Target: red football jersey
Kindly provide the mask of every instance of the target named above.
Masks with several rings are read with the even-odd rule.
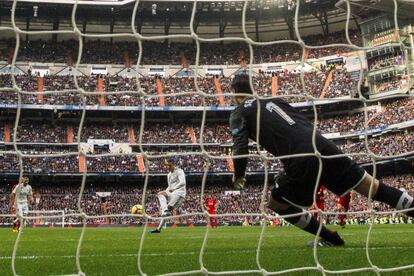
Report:
[[[216,207],[217,201],[216,199],[206,199],[205,201],[205,205],[209,213],[211,212],[215,212],[216,211]]]
[[[341,205],[347,210],[349,209],[349,207],[351,199],[351,194],[349,191],[348,193],[342,196],[338,197],[337,202],[337,203]]]

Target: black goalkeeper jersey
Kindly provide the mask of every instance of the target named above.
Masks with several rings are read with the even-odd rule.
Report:
[[[307,153],[314,153],[312,142],[313,124],[303,115],[282,99],[264,99],[259,101],[260,105],[260,130],[259,137],[257,137],[257,129],[258,105],[256,99],[248,99],[241,104],[231,113],[230,120],[230,127],[233,138],[233,156],[248,154],[248,142],[249,138],[259,143],[265,149],[276,157],[294,154]],[[247,158],[234,158],[235,177],[240,177],[244,176],[247,164]],[[307,157],[297,157],[295,158],[282,158],[281,160],[287,172],[289,167],[294,163],[299,164],[307,161]],[[333,144],[318,132],[316,134],[316,143],[318,150]]]

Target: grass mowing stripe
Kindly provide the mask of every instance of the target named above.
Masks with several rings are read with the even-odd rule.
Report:
[[[16,259],[37,259],[60,258],[74,258],[77,256],[73,255],[35,255],[31,256],[16,256]],[[197,255],[201,252],[197,251],[191,251],[187,252],[183,252],[161,253],[143,253],[142,256],[169,256],[192,255]],[[122,254],[94,255],[86,254],[80,256],[83,258],[89,258],[100,257],[98,258],[107,257],[137,257],[139,254]],[[379,250],[402,249],[414,249],[414,246],[393,246],[391,247],[369,247],[369,250]],[[249,253],[256,252],[256,250],[229,250],[231,251],[225,251],[229,254],[238,253]],[[350,250],[361,249],[365,250],[365,247],[336,247],[337,250]],[[290,249],[293,251],[309,251],[313,248],[307,247],[308,248],[296,249]],[[222,252],[210,251],[206,250],[204,254],[222,254]],[[10,260],[13,258],[10,256],[0,256],[0,260]],[[325,248],[320,248],[320,250],[325,250],[329,247],[323,247]]]

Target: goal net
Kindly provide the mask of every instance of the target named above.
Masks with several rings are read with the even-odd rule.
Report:
[[[209,107],[214,106],[226,111],[232,110],[231,99],[235,96],[227,90],[231,78],[216,79],[208,87],[199,74],[208,75],[203,67],[206,59],[220,55],[206,55],[207,51],[214,52],[216,47],[223,48],[232,43],[240,43],[234,49],[240,62],[237,66],[222,64],[218,68],[210,68],[211,74],[216,75],[226,71],[227,77],[239,70],[249,75],[254,100],[259,100],[268,97],[280,97],[313,113],[315,132],[320,119],[320,106],[348,101],[351,107],[357,106],[362,113],[362,130],[357,134],[364,139],[351,149],[344,145],[344,155],[372,166],[372,173],[376,177],[378,164],[393,159],[403,159],[413,154],[409,140],[406,150],[383,154],[373,148],[382,141],[373,140],[369,125],[373,119],[369,104],[396,96],[404,100],[413,99],[411,73],[412,65],[407,64],[414,50],[406,40],[412,31],[411,26],[400,26],[400,6],[407,7],[408,1],[387,0],[387,9],[391,8],[391,21],[385,19],[384,24],[391,24],[385,37],[369,28],[363,44],[355,44],[356,37],[348,31],[356,19],[354,13],[371,7],[363,1],[341,0],[336,4],[343,10],[344,26],[338,27],[339,22],[332,28],[344,30],[344,41],[329,37],[329,23],[325,13],[314,10],[326,37],[322,43],[306,33],[306,8],[312,3],[317,7],[318,1],[303,0],[210,2],[206,1],[180,1],[176,12],[188,11],[189,19],[182,32],[168,34],[174,15],[166,16],[165,33],[155,31],[150,35],[142,32],[142,5],[149,1],[94,1],[68,0],[64,2],[71,7],[70,26],[59,30],[59,23],[53,23],[53,30],[39,30],[25,29],[18,24],[19,4],[32,3],[35,18],[42,12],[34,0],[13,0],[10,12],[10,25],[0,25],[0,31],[13,33],[16,42],[9,63],[10,82],[0,88],[5,99],[12,94],[16,97],[15,107],[16,115],[14,122],[9,122],[8,135],[12,147],[1,148],[1,154],[12,168],[17,167],[20,175],[41,173],[53,175],[58,172],[81,173],[82,179],[78,187],[75,211],[68,214],[61,210],[31,211],[24,219],[35,225],[65,227],[65,217],[83,226],[76,247],[76,268],[79,275],[84,275],[82,251],[88,223],[92,221],[116,221],[121,218],[128,222],[137,218],[144,225],[137,255],[137,270],[140,275],[146,275],[143,252],[150,224],[160,222],[162,218],[155,212],[148,211],[156,200],[148,183],[159,173],[153,168],[160,168],[164,159],[177,156],[185,163],[197,164],[202,168],[197,198],[200,209],[177,215],[176,219],[208,221],[210,217],[204,205],[209,174],[218,171],[231,175],[232,158],[242,158],[210,146],[215,135],[230,135],[209,128]],[[319,248],[313,247],[314,265],[269,272],[262,263],[265,232],[270,223],[284,218],[266,210],[270,178],[282,169],[277,160],[305,156],[314,156],[321,160],[328,157],[320,155],[313,140],[314,153],[274,157],[263,150],[259,143],[250,145],[251,170],[263,172],[261,191],[254,199],[261,202],[256,209],[245,212],[229,212],[212,215],[220,220],[236,217],[240,220],[255,218],[262,227],[257,243],[252,249],[255,255],[255,269],[239,269],[220,271],[209,270],[205,264],[207,246],[212,230],[206,227],[199,253],[199,269],[173,272],[168,275],[212,274],[218,275],[306,273],[316,271],[324,275],[359,272],[397,272],[412,268],[414,264],[383,268],[377,263],[373,263],[370,253],[370,239],[374,223],[373,219],[377,214],[394,216],[405,211],[379,211],[368,198],[368,208],[361,211],[351,211],[349,215],[366,217],[369,227],[364,246],[368,265],[351,269],[333,270],[325,268],[321,262]],[[63,86],[49,86],[55,89],[34,91],[19,76],[22,64],[18,60],[19,54],[27,48],[21,38],[25,36],[59,35],[74,38],[77,53],[68,53],[71,73]],[[121,174],[133,167],[145,180],[139,199],[144,214],[115,213],[103,203],[88,206],[95,198],[85,194],[90,176],[96,177],[101,171]],[[81,110],[77,123],[66,128],[64,140],[76,147],[57,150],[51,146],[40,151],[38,145],[22,145],[18,138],[25,136],[25,111],[38,103],[46,110],[56,111],[53,106],[71,105],[76,107],[60,114],[74,120],[72,111]],[[155,142],[159,137],[170,135],[158,126],[154,126],[162,135],[146,136],[145,130],[152,127],[146,124],[148,116],[154,118],[156,107],[175,106],[177,102],[199,107],[198,112],[202,114],[200,127],[188,131],[186,126],[176,127],[189,132],[196,147],[166,150]],[[188,40],[194,43],[193,59],[182,73],[192,80],[192,86],[174,79],[163,86],[177,88],[164,91],[161,79],[165,72],[157,63],[145,73],[152,78],[143,76],[142,64],[154,57],[146,52],[154,51],[144,43],[169,39]],[[86,47],[85,39],[124,39],[134,39],[136,59],[132,59],[125,53],[126,64],[134,60],[125,74],[132,74],[134,78],[123,79],[116,82],[129,82],[122,90],[114,89],[115,82],[105,81],[107,67],[94,65],[88,60],[96,53]],[[131,141],[136,131],[135,142],[127,141],[116,146],[111,139],[117,135],[114,130],[104,139],[95,139],[82,143],[80,137],[92,136],[93,123],[87,120],[91,111],[111,111],[109,104],[112,100],[129,111],[124,102],[133,102],[140,114],[135,126],[126,126]],[[383,39],[388,47],[400,47],[407,55],[405,60],[394,66],[400,68],[402,73],[396,78],[389,76],[390,81],[371,88],[379,93],[370,96],[361,89],[369,80],[365,58],[371,51],[384,49]],[[103,29],[86,30],[86,25],[78,11],[84,6],[103,6],[112,11],[124,2],[132,3],[130,26],[119,31]],[[228,7],[240,12],[239,34],[215,37],[198,35],[199,15],[207,10],[225,11]],[[267,5],[285,12],[275,26],[283,26],[287,39],[269,39],[265,42],[252,35],[252,17],[258,9],[266,11]],[[354,71],[354,79],[345,85],[333,85],[343,82],[341,69],[334,69],[322,76],[313,69],[321,66],[317,59],[323,60],[323,67],[336,68],[340,64]],[[24,227],[15,240],[12,258],[12,273],[17,276],[16,259]],[[163,5],[166,1],[153,3],[149,11],[154,15],[161,12],[169,14],[170,10]],[[49,75],[47,66],[28,61],[38,76]],[[317,209],[305,211],[319,214],[323,220],[339,213]],[[221,34],[225,32],[226,20],[218,12],[215,22],[219,22]],[[101,75],[96,83],[87,82],[86,71]],[[270,55],[278,56],[265,67],[259,65]],[[109,197],[122,199],[120,192],[114,191]],[[0,217],[9,219],[15,216],[1,212]],[[266,78],[257,73],[263,70],[271,74]],[[72,162],[80,165],[78,171],[71,169]],[[331,59],[323,59],[324,52],[330,53]],[[386,93],[396,86],[397,94]],[[345,49],[351,57],[338,54]],[[219,137],[215,137],[223,143],[232,143]],[[272,25],[262,27],[270,32]],[[169,51],[169,44],[165,43],[165,52]],[[182,64],[188,62],[183,53]],[[136,143],[136,147],[129,147],[127,143]],[[111,64],[111,58],[101,62]],[[93,208],[105,211],[93,213]],[[38,81],[39,86],[47,85],[42,81]],[[272,47],[271,51],[266,53],[266,47]],[[112,13],[114,21],[118,14]],[[215,46],[206,48],[207,43]],[[341,64],[348,57],[346,65]],[[87,196],[86,204],[82,201]]]
[[[64,228],[65,226],[65,212],[62,210],[40,210],[38,211],[28,211],[25,224],[31,226],[35,227],[40,226],[59,227]]]

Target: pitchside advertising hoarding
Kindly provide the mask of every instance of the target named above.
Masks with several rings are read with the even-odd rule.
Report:
[[[99,197],[107,197],[111,196],[111,192],[96,192],[96,195]]]
[[[337,58],[326,60],[326,65],[329,67],[333,65],[341,64],[341,66],[344,62],[344,58],[342,57],[337,57]]]
[[[166,74],[165,68],[161,67],[151,67],[150,69],[149,67],[147,74],[148,72],[148,76],[154,76],[156,75],[161,76],[165,76]]]
[[[209,68],[206,70],[206,74],[209,75],[219,75],[219,76],[223,75],[223,68]]]
[[[44,105],[26,104],[22,104],[20,108],[25,109],[60,110],[83,110],[85,107],[85,110],[120,111],[141,111],[143,110],[142,106],[121,106],[113,107],[109,106],[89,105],[84,107],[76,105]],[[188,106],[166,107],[146,106],[144,111],[203,111],[205,107],[201,106],[197,107]],[[223,107],[206,107],[206,111],[230,111],[236,108],[233,106],[227,106]],[[0,104],[0,108],[16,109],[19,106],[15,104]]]
[[[266,73],[270,73],[279,72],[284,70],[284,66],[282,65],[275,65],[271,66],[267,66],[267,68],[265,70]]]

